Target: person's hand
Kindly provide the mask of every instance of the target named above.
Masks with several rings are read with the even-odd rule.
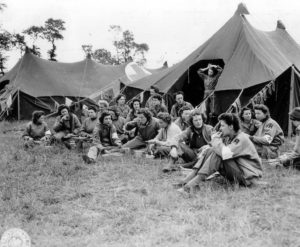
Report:
[[[153,140],[148,140],[147,143],[150,144],[156,144],[156,140],[152,139]]]
[[[65,138],[70,138],[74,136],[72,135],[74,134],[70,133],[66,135]]]
[[[66,115],[64,116],[62,116],[61,121],[65,121],[68,120],[68,116]]]
[[[170,156],[175,159],[179,158],[178,157],[177,147],[176,149],[176,147],[172,147],[172,149],[170,151]]]
[[[262,124],[263,123],[258,120],[254,120],[254,126],[257,128],[259,128]]]
[[[221,138],[222,132],[216,132],[214,133],[213,133],[211,137],[212,139],[217,138]]]

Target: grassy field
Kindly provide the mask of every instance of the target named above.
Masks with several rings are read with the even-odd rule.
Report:
[[[164,161],[137,159],[128,156],[120,157],[100,158],[96,165],[87,165],[82,162],[80,153],[60,147],[24,150],[20,138],[20,132],[7,130],[22,128],[22,125],[12,124],[3,121],[0,125],[0,206],[0,234],[11,227],[21,227],[31,236],[33,246],[92,246],[231,246],[300,246],[300,172],[292,169],[276,169],[265,166],[264,179],[269,184],[265,187],[247,188],[232,186],[219,179],[205,183],[198,194],[191,197],[183,196],[171,187],[182,175],[178,172],[167,175],[160,172]]]

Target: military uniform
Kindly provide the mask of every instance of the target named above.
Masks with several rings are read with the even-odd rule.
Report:
[[[277,122],[271,118],[268,118],[260,125],[258,129],[254,135],[249,137],[254,144],[260,157],[264,159],[273,159],[278,157],[278,155],[279,147],[283,144],[284,140],[284,136],[283,132],[281,128]]]

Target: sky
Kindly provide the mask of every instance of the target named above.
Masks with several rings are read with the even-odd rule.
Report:
[[[133,32],[137,43],[147,43],[150,48],[146,56],[147,60],[146,68],[160,68],[165,60],[170,66],[183,59],[202,44],[224,25],[227,20],[234,14],[241,0],[146,0],[25,0],[0,0],[8,6],[0,14],[0,23],[5,30],[18,33],[33,25],[43,25],[48,18],[60,19],[64,20],[66,29],[63,33],[64,39],[57,42],[57,59],[61,62],[76,62],[84,59],[85,55],[81,46],[85,44],[93,45],[93,49],[104,48],[114,52],[112,45],[113,35],[108,30],[110,25],[120,25],[123,30],[129,30]],[[296,41],[300,44],[300,19],[299,15],[300,7],[300,0],[243,0],[250,13],[247,18],[253,26],[261,30],[268,31],[274,30],[278,19],[282,20],[287,30]],[[6,54],[10,57],[7,66],[9,70],[21,56],[19,51],[12,51]],[[37,43],[41,48],[43,58],[47,58],[47,50],[51,48],[49,43],[42,41]]]

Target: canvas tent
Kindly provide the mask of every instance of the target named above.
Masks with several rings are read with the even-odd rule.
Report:
[[[6,74],[0,80],[0,95],[1,111],[7,111],[7,99],[11,98],[12,100],[8,113],[11,118],[18,119],[29,119],[33,110],[41,109],[48,113],[54,111],[56,103],[66,103],[66,100],[78,101],[88,96],[97,90],[106,88],[113,87],[113,82],[119,79],[126,81],[125,68],[126,64],[117,66],[109,65],[104,65],[97,63],[88,57],[83,61],[72,63],[65,63],[48,61],[35,56],[27,51],[15,66]],[[85,99],[86,104],[93,104],[93,100]]]
[[[249,13],[244,4],[240,4],[232,17],[209,39],[202,45],[183,60],[177,64],[157,74],[139,80],[127,87],[125,91],[128,97],[132,97],[144,91],[147,92],[152,84],[158,87],[165,96],[168,102],[175,91],[181,90],[185,91],[186,99],[197,106],[203,99],[204,89],[203,82],[197,74],[197,69],[206,67],[210,63],[217,64],[224,68],[217,85],[215,89],[216,103],[216,109],[217,113],[225,112],[239,94],[242,105],[246,105],[250,99],[268,83],[273,80],[275,84],[275,92],[266,99],[264,103],[269,104],[271,110],[271,114],[282,126],[286,131],[288,128],[288,111],[295,106],[299,106],[299,78],[298,73],[300,66],[300,50],[299,46],[288,33],[282,23],[278,21],[277,28],[273,31],[262,31],[255,28],[250,24],[246,17]]]

